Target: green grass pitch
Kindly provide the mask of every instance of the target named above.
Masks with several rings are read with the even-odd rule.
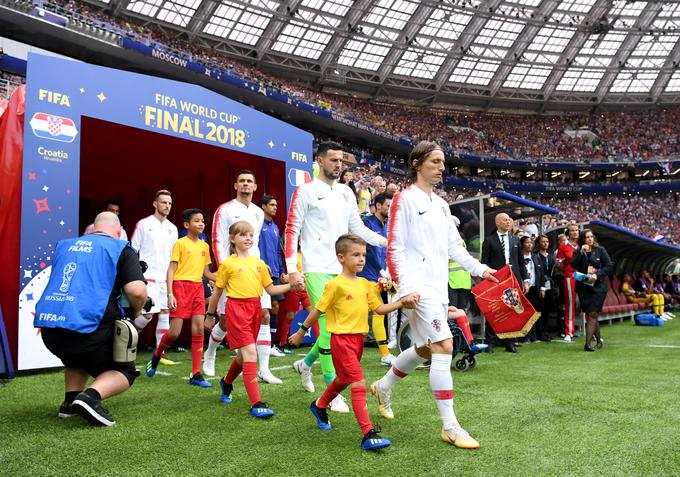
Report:
[[[59,371],[20,377],[0,387],[0,476],[107,475],[176,476],[210,475],[315,476],[373,475],[382,477],[427,475],[534,476],[558,475],[581,476],[680,476],[680,317],[661,328],[635,327],[630,322],[602,327],[606,348],[594,353],[584,353],[582,337],[570,345],[560,342],[525,344],[517,355],[499,352],[480,355],[476,369],[463,373],[454,371],[455,406],[460,422],[482,444],[478,451],[459,450],[439,441],[440,423],[430,391],[427,371],[417,371],[396,386],[393,396],[394,421],[386,421],[378,416],[376,404],[369,393],[369,408],[373,421],[382,426],[382,434],[393,441],[393,447],[374,454],[359,450],[360,434],[353,415],[331,414],[332,432],[320,432],[306,406],[323,388],[318,365],[314,366],[317,394],[304,393],[290,365],[299,357],[271,358],[273,372],[285,381],[282,386],[260,385],[263,398],[278,414],[270,421],[259,421],[247,416],[248,402],[240,377],[235,383],[234,404],[220,405],[217,379],[209,390],[189,386],[190,352],[169,355],[182,364],[159,368],[162,373],[150,380],[143,374],[129,391],[104,403],[118,423],[110,428],[91,428],[79,417],[63,420],[56,417],[63,394],[63,377]],[[379,364],[377,349],[368,348],[362,362],[368,384],[386,372]],[[218,354],[218,370],[224,373],[232,356],[221,350]],[[149,353],[145,352],[138,359],[140,370]]]

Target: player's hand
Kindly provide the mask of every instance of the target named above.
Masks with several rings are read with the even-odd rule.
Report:
[[[177,301],[175,297],[171,295],[171,296],[168,297],[168,307],[169,311],[175,311],[177,308]]]
[[[304,334],[300,328],[299,330],[288,338],[288,343],[292,345],[292,346],[299,347],[301,342],[304,337]]]
[[[213,328],[215,324],[215,318],[211,316],[205,315],[204,322],[203,326],[206,331],[212,331]]]
[[[596,274],[592,274],[588,276],[587,280],[589,283],[593,283],[597,280],[597,276]]]
[[[412,293],[401,298],[400,300],[403,305],[404,308],[412,309],[416,308],[417,305],[420,299],[420,295],[416,292],[417,293]]]
[[[545,298],[545,291],[541,291],[540,290],[539,295],[541,299]]]
[[[280,283],[283,284],[289,283],[289,279],[287,274],[284,273],[280,275],[279,280]]]
[[[294,291],[301,291],[305,290],[305,285],[304,281],[301,283],[296,283],[298,284],[291,285],[291,290]]]
[[[581,245],[581,251],[584,252],[590,252],[591,250],[589,245],[585,244]]]
[[[489,268],[483,273],[482,278],[487,279],[495,283],[498,283],[499,281],[493,274],[497,272],[497,270]]]
[[[288,279],[290,284],[292,288],[301,284],[304,286],[304,276],[299,272],[293,272],[288,275]]]
[[[524,282],[523,285],[523,293],[526,295],[529,291],[529,284],[528,282]]]

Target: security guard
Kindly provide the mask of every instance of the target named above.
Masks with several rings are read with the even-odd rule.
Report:
[[[127,390],[138,374],[133,363],[121,363],[113,361],[113,352],[115,320],[123,317],[117,300],[124,291],[137,317],[147,298],[146,284],[137,255],[127,242],[120,240],[121,227],[118,217],[110,212],[101,212],[95,219],[93,233],[60,241],[55,251],[50,279],[42,296],[36,306],[34,326],[42,329],[41,334],[45,346],[62,361],[65,367],[65,397],[58,416],[64,418],[80,415],[92,425],[109,426],[116,423],[101,406],[102,400]],[[95,378],[90,387],[84,390],[89,375]]]
[[[449,286],[448,290],[449,300],[449,305],[454,306],[462,310],[466,310],[469,306],[469,300],[472,283],[471,274],[467,271],[457,262],[450,260],[448,265],[449,277]],[[459,219],[453,215],[452,219],[455,225],[459,226]],[[467,245],[464,239],[460,242],[464,248],[467,249]]]

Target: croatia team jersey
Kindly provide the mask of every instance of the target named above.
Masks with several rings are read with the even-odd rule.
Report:
[[[573,258],[574,253],[579,247],[573,244],[568,241],[559,244],[558,249],[557,258],[563,260],[562,265],[562,275],[566,278],[572,278],[575,270],[571,263]]]
[[[448,204],[436,194],[428,194],[413,184],[395,196],[391,206],[388,229],[387,263],[392,278],[399,283],[399,296],[405,296],[417,292],[423,298],[437,299],[442,303],[448,303],[448,262],[450,257],[473,275],[480,276],[489,268],[472,257],[462,244],[462,240],[456,227],[452,220]]]
[[[272,284],[272,279],[269,273],[267,265],[261,259],[250,256],[248,257],[241,257],[234,254],[229,257],[220,264],[217,274],[215,285],[220,288],[225,289],[227,297],[240,299],[249,298],[260,298],[263,294],[264,288]]]
[[[173,279],[175,281],[187,281],[201,283],[205,268],[205,266],[211,263],[209,247],[207,243],[199,239],[195,242],[187,236],[185,236],[175,242],[172,251],[171,260],[178,263]]]
[[[229,227],[234,223],[241,220],[247,221],[254,227],[253,244],[249,251],[250,255],[258,258],[260,257],[259,246],[259,239],[264,219],[264,214],[263,210],[252,202],[247,206],[235,199],[234,199],[219,206],[214,215],[212,229],[212,243],[213,251],[217,263],[221,263],[230,256],[229,249],[230,245],[229,234]]]
[[[372,291],[373,284],[364,278],[359,277],[354,281],[347,278],[341,274],[326,284],[322,295],[315,308],[326,315],[326,327],[328,332],[334,334],[368,334],[368,313],[383,304],[379,297]]]
[[[159,281],[165,281],[173,247],[178,238],[178,228],[167,219],[160,221],[153,215],[151,215],[138,221],[132,236],[131,243],[132,247],[139,253],[139,259],[147,263],[148,268],[144,275],[148,279]]]
[[[349,232],[355,233],[372,245],[379,246],[384,245],[385,238],[367,228],[360,218],[355,195],[348,186],[335,182],[332,187],[318,179],[302,185],[293,194],[287,221],[285,246],[286,266],[289,273],[297,272],[297,263],[298,237],[301,241],[302,265],[304,273],[338,274],[343,270],[335,254],[335,242],[340,236]]]

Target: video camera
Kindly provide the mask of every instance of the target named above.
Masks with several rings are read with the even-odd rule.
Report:
[[[132,319],[136,318],[133,307],[131,306],[128,298],[126,294],[122,292],[119,298],[119,302],[121,307],[123,311],[123,316],[127,318]],[[147,297],[146,301],[142,308],[142,312],[148,313],[152,309],[154,305],[154,301],[151,297]],[[148,264],[144,261],[140,261],[140,265],[143,273],[145,273],[148,268]]]

